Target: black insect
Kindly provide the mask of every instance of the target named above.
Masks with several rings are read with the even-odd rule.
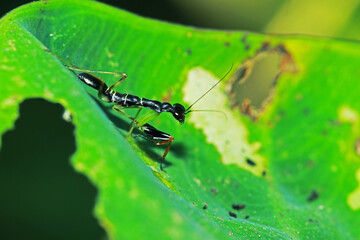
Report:
[[[162,171],[162,164],[170,148],[171,143],[174,141],[174,137],[167,133],[161,131],[147,123],[152,120],[164,112],[169,112],[181,124],[184,124],[186,115],[193,111],[202,111],[200,110],[190,110],[194,105],[224,79],[230,72],[232,68],[215,84],[202,95],[192,104],[186,109],[182,104],[178,103],[173,104],[166,102],[162,102],[148,99],[125,93],[121,93],[114,90],[117,86],[127,78],[127,74],[123,73],[87,70],[82,69],[62,58],[51,51],[47,50],[50,53],[54,55],[64,62],[69,64],[64,66],[75,73],[78,78],[87,85],[97,90],[98,90],[98,97],[103,101],[109,103],[114,103],[113,110],[132,120],[131,127],[127,136],[131,136],[132,130],[136,127],[145,134],[145,138],[157,145],[162,145],[167,144],[164,154],[161,157],[160,168]],[[107,85],[102,79],[92,74],[93,73],[98,73],[120,75],[120,79],[109,87]],[[127,108],[137,108],[139,109],[134,117],[128,115],[122,110]],[[140,116],[139,115],[143,108],[154,110]]]

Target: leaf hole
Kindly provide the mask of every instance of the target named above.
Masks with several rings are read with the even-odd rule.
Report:
[[[282,74],[290,72],[295,73],[296,71],[296,67],[289,52],[281,45],[271,48],[269,44],[265,43],[264,44],[254,57],[247,59],[236,71],[232,78],[228,83],[229,84],[228,91],[231,103],[233,108],[237,108],[244,114],[248,115],[254,120],[256,120],[260,113],[272,99],[277,82],[277,81]]]
[[[75,152],[76,148],[74,134],[74,125],[63,118],[64,108],[59,104],[51,103],[42,99],[29,99],[20,104],[19,117],[16,121],[14,129],[7,131],[2,137],[2,147],[0,151],[0,222],[2,226],[1,235],[3,239],[102,239],[107,235],[92,214],[97,193],[96,189],[87,178],[74,170],[69,163],[70,156]]]

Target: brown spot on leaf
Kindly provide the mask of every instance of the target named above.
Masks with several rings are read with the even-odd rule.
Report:
[[[253,108],[251,104],[251,100],[246,98],[247,99],[244,99],[241,105],[241,113],[242,113],[249,116],[254,120],[256,119],[255,116]]]
[[[298,101],[301,101],[303,97],[303,95],[299,93],[295,95],[295,99]]]
[[[172,97],[172,89],[170,88],[167,94],[167,95],[164,96],[160,99],[164,102],[170,102]]]
[[[360,155],[360,138],[358,138],[355,143],[355,152],[359,157]]]
[[[257,50],[259,51],[256,52],[261,53],[262,52],[269,51],[271,46],[270,42],[263,42],[261,48]]]

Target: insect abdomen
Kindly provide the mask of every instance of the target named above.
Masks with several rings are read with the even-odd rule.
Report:
[[[89,86],[94,87],[92,88],[99,90],[101,86],[102,87],[106,89],[107,87],[105,83],[100,79],[88,73],[86,73],[82,72],[84,73],[79,73],[77,76],[80,80]]]

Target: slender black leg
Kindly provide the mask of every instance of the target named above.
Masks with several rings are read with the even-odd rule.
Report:
[[[131,125],[131,127],[127,136],[127,138],[130,137],[133,130],[135,126],[138,126],[138,124],[136,120],[136,118],[137,118],[139,114],[142,109],[142,107],[132,107],[135,108],[139,108],[138,112],[136,113],[135,117],[132,117],[126,114],[122,109],[126,108],[120,105],[114,105],[113,108],[113,110],[132,120]],[[129,108],[128,106],[127,108]]]

